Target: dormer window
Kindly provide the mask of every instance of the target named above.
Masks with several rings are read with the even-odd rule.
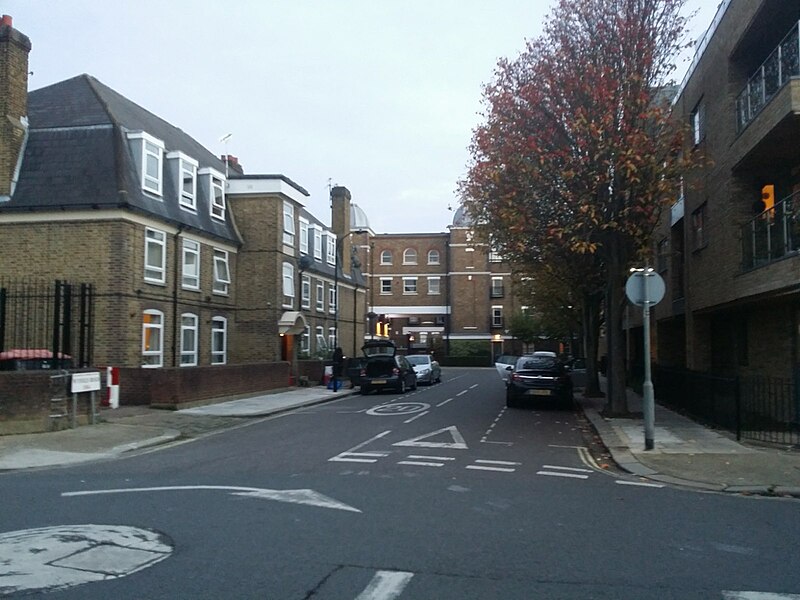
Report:
[[[322,229],[318,226],[314,226],[314,248],[313,252],[315,260],[322,261]]]
[[[198,164],[195,160],[179,151],[167,153],[166,157],[168,161],[170,173],[175,182],[176,190],[176,194],[179,200],[179,204],[181,208],[194,212],[197,208],[197,176]]]
[[[198,174],[202,183],[201,187],[203,191],[201,195],[206,194],[209,202],[209,212],[212,218],[219,220],[224,221],[226,216],[226,207],[224,187],[225,185],[225,179],[223,175],[214,169],[209,168],[199,169]]]
[[[334,234],[329,231],[326,236],[327,240],[326,247],[326,256],[328,264],[332,265],[336,265],[336,238]]]
[[[131,141],[134,158],[139,169],[143,191],[160,197],[163,193],[163,172],[164,142],[142,131],[129,133],[127,137]]]
[[[294,209],[294,205],[290,202],[284,201],[283,206],[283,245],[294,247],[295,243],[295,232]]]

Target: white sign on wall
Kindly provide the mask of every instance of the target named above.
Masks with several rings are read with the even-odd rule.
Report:
[[[78,393],[96,391],[101,390],[100,377],[100,372],[87,372],[85,373],[74,373],[71,377],[71,393]]]

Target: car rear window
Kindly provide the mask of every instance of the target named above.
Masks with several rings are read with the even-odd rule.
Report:
[[[555,367],[557,362],[555,358],[544,356],[535,356],[531,357],[525,357],[519,360],[516,366],[516,371],[525,370],[530,370],[547,369]]]
[[[423,355],[412,355],[406,357],[407,361],[413,365],[427,365],[430,361],[430,357]]]

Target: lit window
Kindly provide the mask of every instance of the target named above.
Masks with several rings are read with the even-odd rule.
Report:
[[[213,317],[211,325],[211,364],[226,364],[227,360],[227,319],[220,317]]]
[[[434,249],[429,251],[427,257],[427,261],[429,265],[436,265],[440,264],[440,255],[439,251]]]
[[[303,254],[308,254],[309,240],[309,222],[301,217],[300,220],[300,252]]]
[[[292,307],[293,305],[295,295],[294,282],[294,268],[292,264],[284,262],[282,267],[283,277],[283,306],[288,307]]]
[[[329,285],[328,292],[329,298],[328,296],[329,313],[334,314],[337,308],[336,305],[336,289],[333,285]]]
[[[213,258],[213,268],[214,274],[213,293],[227,295],[229,292],[229,286],[231,282],[228,258],[228,252],[223,250],[214,249]]]
[[[165,280],[166,250],[166,236],[165,232],[153,229],[147,228],[145,239],[144,279],[149,282],[163,284]]]
[[[384,295],[391,294],[392,292],[392,278],[381,278],[380,281],[381,286],[380,293]]]
[[[146,368],[158,368],[162,366],[163,362],[163,333],[164,317],[162,312],[155,310],[145,310],[143,314],[142,347],[142,366]]]
[[[321,261],[322,259],[322,229],[318,226],[314,228],[314,259]]]
[[[311,300],[311,281],[310,276],[304,274],[302,277],[301,292],[301,300],[303,308],[310,308]]]
[[[381,251],[380,260],[380,265],[392,265],[393,263],[392,253],[388,250]]]
[[[440,277],[427,277],[428,293],[430,295],[440,295]]]
[[[324,311],[324,305],[325,301],[324,296],[324,283],[318,282],[316,286],[316,307],[317,311]]]
[[[200,244],[194,240],[183,239],[182,288],[197,290],[200,286]]]
[[[417,277],[403,277],[403,293],[408,295],[412,295],[417,294]]]
[[[496,328],[503,326],[503,306],[492,306],[492,327]]]
[[[283,244],[294,247],[295,239],[294,208],[294,206],[290,202],[284,201],[283,206]]]
[[[190,313],[185,313],[181,315],[181,349],[180,366],[196,366],[198,363],[198,337],[197,333],[198,329],[198,317]]]
[[[403,256],[403,265],[417,265],[417,255],[416,250],[412,249],[413,248],[409,248],[404,251]]]

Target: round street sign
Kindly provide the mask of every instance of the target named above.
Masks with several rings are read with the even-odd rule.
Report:
[[[626,294],[628,299],[637,306],[652,305],[658,304],[663,299],[665,292],[665,284],[663,278],[657,273],[653,271],[635,271],[628,279],[626,285]]]

